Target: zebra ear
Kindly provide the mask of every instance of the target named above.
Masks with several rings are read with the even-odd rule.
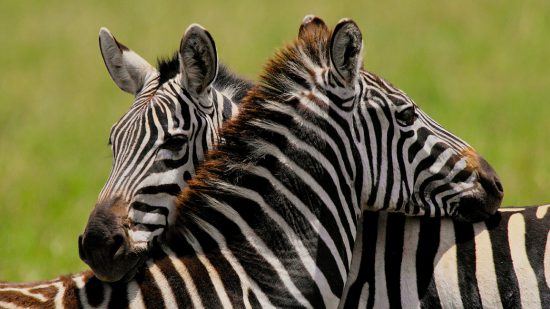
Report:
[[[218,68],[218,63],[215,43],[209,32],[201,26],[197,24],[193,24],[187,28],[181,41],[179,51],[180,71],[182,75],[182,86],[192,93],[199,95],[203,93],[214,80],[217,74]]]
[[[304,38],[307,33],[314,31],[317,29],[320,29],[324,31],[328,31],[328,28],[325,23],[322,19],[316,16],[312,15],[306,15],[303,20],[301,25],[299,29],[299,35],[298,33],[299,38]]]
[[[150,64],[136,53],[117,41],[107,28],[101,27],[99,34],[99,41],[100,49],[104,62],[111,77],[119,88],[134,95],[138,93],[143,86],[147,75],[155,70]]]
[[[332,65],[339,77],[346,83],[350,83],[354,81],[362,64],[362,47],[363,49],[362,35],[360,30],[355,22],[349,19],[342,19],[336,26],[333,32],[330,43],[330,57]]]

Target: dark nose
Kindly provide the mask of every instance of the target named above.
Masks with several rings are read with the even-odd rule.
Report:
[[[86,264],[88,264],[98,278],[105,281],[117,281],[124,273],[117,272],[127,259],[126,255],[129,247],[126,231],[124,223],[127,215],[125,204],[113,199],[113,201],[98,203],[90,215],[88,222],[83,234],[79,236],[78,240],[79,256]]]
[[[121,232],[115,232],[103,229],[86,229],[85,233],[79,236],[78,242],[79,254],[80,258],[86,263],[88,264],[92,261],[87,257],[96,256],[101,256],[107,259],[115,259],[123,252],[124,246],[124,234]]]

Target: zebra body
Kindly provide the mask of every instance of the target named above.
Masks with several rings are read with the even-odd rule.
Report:
[[[352,262],[347,296],[340,305],[345,308],[385,308],[392,307],[415,308],[419,307],[468,308],[546,308],[550,303],[549,285],[550,279],[550,242],[548,238],[550,223],[549,205],[534,207],[504,209],[497,215],[484,222],[471,224],[457,222],[447,218],[431,218],[407,217],[400,214],[364,212],[363,228],[376,229],[376,233],[363,231],[360,267]],[[214,308],[224,305],[215,286],[219,279],[208,270],[220,265],[205,263],[204,259],[177,258],[167,247],[153,252],[151,261],[141,274],[129,283],[103,283],[89,272],[59,278],[51,281],[26,284],[0,283],[0,308],[88,308],[95,307],[118,308],[128,307],[133,308],[192,307]],[[244,296],[232,295],[230,299],[246,307],[249,301]],[[421,238],[421,234],[433,234],[434,236]],[[252,308],[255,300],[249,297]],[[193,292],[198,297],[192,298]]]
[[[342,308],[438,308],[548,308],[550,304],[550,211],[550,205],[533,207],[517,208],[504,208],[496,215],[485,221],[473,224],[463,223],[444,218],[416,218],[393,214],[364,212],[362,239],[357,241],[349,279],[346,285],[347,295],[342,302]]]

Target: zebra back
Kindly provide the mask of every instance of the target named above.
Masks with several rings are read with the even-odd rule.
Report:
[[[550,238],[550,205],[529,207],[504,208],[486,221],[473,224],[464,223],[445,218],[416,218],[393,214],[364,212],[362,237],[357,241],[350,273],[341,307],[346,308],[423,307],[457,308],[461,307],[484,308],[544,308],[550,306]]]

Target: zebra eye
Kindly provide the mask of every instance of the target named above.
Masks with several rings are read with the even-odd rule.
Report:
[[[409,126],[413,124],[416,119],[416,115],[415,110],[413,106],[410,107],[405,109],[401,111],[396,114],[396,119],[399,124],[403,126]]]
[[[177,136],[172,136],[167,139],[167,141],[160,147],[163,149],[176,152],[176,151],[180,151],[186,143],[187,143],[188,139],[186,136],[182,135],[175,135]]]

